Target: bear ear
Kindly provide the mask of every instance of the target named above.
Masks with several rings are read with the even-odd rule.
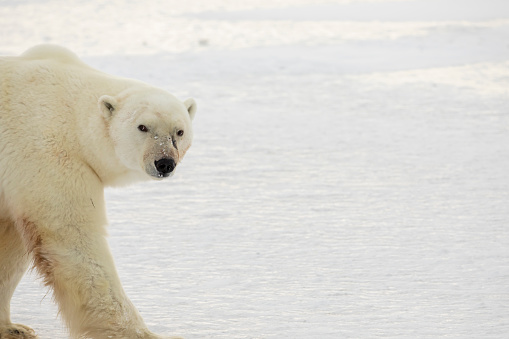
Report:
[[[193,120],[196,113],[197,107],[195,100],[191,98],[184,100],[184,104],[189,113],[191,120]]]
[[[116,99],[114,97],[106,95],[104,95],[99,98],[99,107],[104,116],[104,117],[109,118],[113,115],[117,105]]]

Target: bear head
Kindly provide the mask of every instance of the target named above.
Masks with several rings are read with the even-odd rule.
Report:
[[[196,112],[196,102],[192,99],[188,99],[182,102],[170,94],[162,90],[154,88],[127,90],[115,96],[104,95],[99,98],[99,105],[117,156],[118,160],[129,170],[154,179],[161,179],[172,175],[177,164],[181,161],[192,142],[193,134],[191,122]]]

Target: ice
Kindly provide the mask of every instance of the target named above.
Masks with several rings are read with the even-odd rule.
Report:
[[[193,96],[198,102],[193,144],[172,178],[107,191],[110,243],[124,287],[152,331],[191,338],[321,338],[505,338],[509,332],[509,80],[509,2],[496,0],[340,1],[227,1],[101,1],[73,2],[28,0],[0,2],[0,53],[17,54],[35,43],[52,42],[70,47],[92,65],[113,74],[136,78],[165,88],[182,99]],[[27,274],[13,297],[12,320],[32,326],[43,339],[67,338],[50,297],[33,274]]]

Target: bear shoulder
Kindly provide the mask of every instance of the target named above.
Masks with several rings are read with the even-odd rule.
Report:
[[[85,65],[76,54],[66,48],[57,45],[47,44],[43,44],[31,48],[24,52],[21,56],[23,59],[32,60],[42,60],[49,59],[65,63]]]

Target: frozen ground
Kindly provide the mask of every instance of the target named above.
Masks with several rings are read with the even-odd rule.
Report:
[[[340,338],[507,338],[509,334],[509,2],[504,0],[334,1],[290,0],[212,1],[5,1],[0,1],[0,53],[17,54],[35,43],[52,42],[69,46],[91,64],[107,72],[138,78],[165,88],[184,98],[192,95],[199,102],[194,144],[173,179],[162,183],[153,182],[107,191],[111,246],[125,288],[153,331],[179,334],[189,338],[335,339]],[[34,275],[27,275],[17,290],[12,303],[13,320],[33,326],[43,339],[67,339],[50,297]]]

